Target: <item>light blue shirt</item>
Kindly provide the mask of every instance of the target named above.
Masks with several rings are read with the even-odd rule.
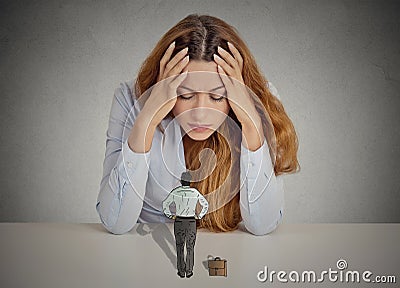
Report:
[[[127,141],[134,122],[140,111],[133,89],[134,80],[128,82],[124,82],[115,90],[110,113],[106,141],[105,158],[103,164],[103,173],[96,205],[96,209],[105,228],[113,234],[122,234],[131,230],[136,223],[173,222],[173,220],[166,217],[163,212],[162,202],[175,187],[180,186],[180,179],[172,175],[181,175],[186,169],[183,144],[181,140],[183,135],[180,126],[170,117],[165,118],[160,124],[165,130],[164,134],[157,128],[154,134],[151,149],[146,153],[137,153],[129,148]],[[256,235],[262,235],[271,232],[281,223],[284,210],[284,194],[281,176],[275,176],[267,142],[264,138],[263,145],[254,152],[241,145],[240,166],[240,210],[245,228],[250,232]],[[269,81],[269,88],[272,93],[279,98],[276,88]]]

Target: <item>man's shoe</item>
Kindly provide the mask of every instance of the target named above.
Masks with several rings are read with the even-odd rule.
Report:
[[[193,275],[193,272],[191,271],[186,273],[186,277],[189,278]]]
[[[185,276],[185,273],[180,273],[178,270],[177,275],[180,276],[182,278],[186,277]]]

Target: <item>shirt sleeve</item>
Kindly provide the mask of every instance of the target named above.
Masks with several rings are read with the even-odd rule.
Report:
[[[171,191],[167,197],[162,203],[163,209],[163,213],[167,216],[165,217],[172,218],[173,216],[173,215],[170,210],[170,205],[175,201],[174,196],[174,191],[175,190]]]
[[[115,90],[109,120],[109,124],[107,132],[105,157],[103,164],[103,175],[97,200],[96,209],[98,213],[102,224],[108,231],[114,234],[122,234],[131,230],[137,221],[142,208],[148,174],[150,159],[150,150],[146,153],[137,153],[130,149],[127,141],[135,119],[139,112],[139,107],[133,99],[129,87],[127,83],[121,83],[120,87]]]
[[[266,139],[265,138],[262,146],[255,151],[248,150],[242,143],[241,147],[240,170],[240,205],[242,218],[245,226],[248,231],[256,235],[262,235],[267,234],[275,230],[282,221],[284,209],[284,198],[283,183],[281,176],[275,177],[274,169]],[[275,87],[269,81],[269,89],[279,100],[280,98]]]
[[[201,207],[202,205],[202,209],[199,214],[199,216],[198,214],[199,219],[203,218],[203,216],[207,213],[208,209],[208,202],[205,198],[201,193],[197,191],[198,195],[198,199],[200,203]]]

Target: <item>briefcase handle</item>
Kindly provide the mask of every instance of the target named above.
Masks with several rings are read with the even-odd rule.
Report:
[[[215,257],[211,256],[213,255],[208,255],[208,260],[222,260],[219,256]]]

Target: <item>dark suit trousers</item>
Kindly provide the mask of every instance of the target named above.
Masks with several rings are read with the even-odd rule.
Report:
[[[177,255],[177,268],[180,273],[189,273],[193,271],[194,261],[194,248],[196,237],[197,228],[196,227],[196,221],[194,217],[183,217],[177,216],[174,223],[174,231],[176,243]],[[186,243],[187,256],[186,254],[186,261],[184,261],[184,247]]]

